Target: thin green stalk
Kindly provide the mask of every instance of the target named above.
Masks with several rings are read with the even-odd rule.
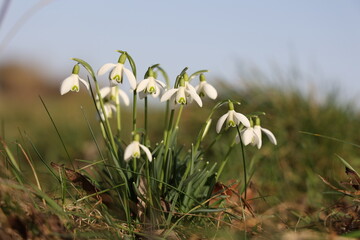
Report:
[[[177,129],[179,124],[183,109],[184,105],[181,105],[178,113],[177,119],[175,125],[175,129]]]
[[[132,117],[133,121],[133,126],[132,130],[134,134],[136,130],[137,112],[137,107],[136,109],[137,101],[137,93],[134,89],[133,94],[133,113]]]
[[[148,99],[146,95],[144,103],[144,120],[145,130],[144,139],[145,145],[148,145]]]
[[[217,173],[216,178],[216,180],[217,182],[223,170],[229,159],[230,154],[232,151],[234,147],[236,142],[235,139],[234,139],[227,152],[225,156],[224,161],[222,161],[222,162]]]
[[[119,100],[119,88],[117,85],[116,90],[116,100],[117,98],[116,105],[117,121],[117,135],[120,140],[121,124],[121,106]]]
[[[45,103],[39,94],[39,97],[49,117],[54,127],[56,132],[57,132],[59,138],[66,153],[71,165],[73,170],[75,169],[72,158],[70,157],[69,152],[68,152],[62,137],[61,136],[59,131],[55,123],[55,122],[52,117]]]
[[[246,201],[247,195],[247,178],[246,163],[245,154],[244,145],[242,141],[240,130],[238,125],[236,126],[240,141],[242,154],[243,162],[244,181],[244,198]]]

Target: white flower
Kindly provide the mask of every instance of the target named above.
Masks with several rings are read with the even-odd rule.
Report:
[[[136,140],[139,137],[135,137],[135,140],[125,148],[124,159],[127,163],[131,158],[140,158],[141,154],[140,152],[140,148],[146,153],[147,157],[150,162],[152,161],[152,155],[149,149],[145,146],[139,143],[139,140]]]
[[[105,120],[105,118],[110,118],[112,117],[114,112],[116,112],[116,107],[113,102],[108,102],[104,103],[104,112],[100,106],[100,104],[98,104],[99,113],[102,120]]]
[[[196,91],[199,95],[200,97],[204,97],[207,96],[211,99],[216,99],[218,94],[217,95],[217,90],[211,85],[208,83],[207,82],[204,75],[202,73],[200,76],[200,84],[195,87]]]
[[[175,102],[177,104],[181,104],[183,105],[191,102],[192,98],[193,99],[197,102],[200,107],[202,107],[202,101],[198,94],[197,95],[196,90],[189,84],[186,88],[183,83],[178,88],[174,88],[166,91],[161,98],[161,103],[170,99],[171,102]]]
[[[230,109],[227,113],[220,117],[217,123],[216,128],[217,133],[219,133],[225,121],[226,121],[226,128],[233,127],[240,124],[241,123],[246,127],[250,127],[250,123],[246,116],[240,113],[234,111],[232,107],[230,107]]]
[[[73,69],[72,74],[64,80],[63,81],[61,85],[60,91],[61,95],[63,95],[70,91],[74,91],[79,92],[80,87],[79,85],[79,81],[81,81],[89,91],[89,83],[83,79],[79,77],[78,72],[79,74],[79,66],[80,65],[76,64]]]
[[[105,87],[100,90],[100,94],[102,98],[109,97],[109,99],[113,101],[117,104],[121,103],[120,102],[120,98],[121,98],[126,106],[129,106],[130,101],[129,98],[126,93],[117,86],[112,86],[114,87]],[[98,99],[98,95],[96,98]]]
[[[264,132],[266,134],[272,144],[277,145],[277,141],[275,137],[272,132],[267,129],[263,128],[259,125],[255,125],[254,127],[249,127],[241,131],[241,137],[242,141],[245,146],[249,144],[252,144],[250,145],[254,146],[256,145],[258,149],[260,149],[262,145],[262,132]],[[237,138],[236,141],[239,142],[239,137],[237,134]]]
[[[109,79],[118,83],[122,83],[123,73],[125,73],[130,84],[132,90],[135,90],[136,88],[136,79],[133,73],[129,69],[125,68],[123,63],[109,63],[105,64],[99,69],[97,74],[100,76],[101,75],[102,75],[110,70]]]
[[[140,97],[141,98],[145,97],[146,95],[150,94],[155,98],[159,96],[161,91],[162,90],[167,86],[162,82],[150,76],[150,77],[147,78],[141,81],[140,82],[137,87],[137,89],[136,91],[141,94]]]

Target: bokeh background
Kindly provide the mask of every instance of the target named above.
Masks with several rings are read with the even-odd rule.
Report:
[[[60,96],[59,89],[61,83],[71,72],[74,63],[72,57],[84,59],[96,70],[105,63],[118,61],[117,49],[128,51],[137,63],[139,80],[149,66],[159,62],[173,80],[184,67],[189,67],[189,73],[202,69],[208,69],[207,80],[219,88],[219,100],[232,98],[243,102],[238,111],[245,113],[264,110],[263,126],[275,133],[279,144],[275,148],[266,139],[260,152],[254,148],[247,150],[256,189],[271,197],[269,202],[300,199],[307,204],[321,206],[330,197],[322,193],[328,188],[318,179],[317,174],[336,180],[344,179],[344,170],[336,155],[340,155],[355,167],[359,167],[359,149],[347,143],[359,144],[360,117],[358,110],[360,87],[360,2],[355,0],[277,1],[164,1],[121,1],[67,0],[37,1],[3,0],[1,4],[0,47],[0,101],[1,135],[15,149],[17,141],[27,146],[36,161],[33,144],[46,160],[66,164],[67,158],[57,134],[39,97],[41,96],[53,118],[72,158],[94,160],[98,158],[86,118],[96,134],[101,140],[92,101],[83,87],[80,92]],[[201,111],[194,106],[183,114],[181,140],[188,147],[213,103],[209,101]],[[235,151],[223,181],[230,179],[241,179],[241,164],[240,151]],[[154,110],[150,125],[153,130],[152,141],[158,140],[161,133],[159,127],[163,115],[160,104],[153,101]],[[224,155],[229,142],[225,137],[205,157],[212,161],[219,161]],[[339,139],[333,140],[302,133],[303,131]],[[214,125],[209,134],[209,139],[215,136]],[[86,74],[83,68],[80,74],[85,79]],[[222,109],[216,116],[222,115],[227,109]],[[125,127],[124,135],[130,133]],[[104,76],[102,84],[107,84]],[[126,115],[130,110],[124,109]]]

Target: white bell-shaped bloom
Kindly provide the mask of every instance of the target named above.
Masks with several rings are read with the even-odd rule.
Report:
[[[152,155],[149,149],[145,146],[139,143],[139,139],[138,135],[136,135],[134,141],[127,146],[124,153],[124,159],[127,163],[131,158],[140,158],[141,155],[140,150],[141,149],[144,151],[147,157],[150,162],[152,161]]]
[[[192,99],[196,101],[199,106],[202,107],[202,101],[198,94],[196,92],[195,88],[190,85],[190,83],[186,88],[185,84],[185,80],[181,80],[178,88],[174,88],[166,91],[163,95],[160,100],[162,102],[169,100],[172,103],[184,105],[190,103]]]
[[[219,133],[220,132],[223,125],[226,122],[225,128],[234,127],[240,124],[241,123],[246,127],[250,127],[250,123],[246,116],[233,110],[234,109],[230,109],[227,113],[220,117],[217,123],[216,128],[217,133]]]
[[[60,90],[61,95],[63,95],[71,91],[79,92],[80,88],[79,83],[79,81],[83,83],[88,90],[89,90],[89,83],[83,79],[79,77],[78,72],[79,74],[79,66],[77,63],[74,67],[71,75],[65,79],[63,81],[61,85]]]
[[[113,101],[117,104],[121,103],[120,102],[120,99],[123,99],[122,100],[126,106],[129,106],[130,102],[128,95],[122,90],[117,86],[112,86],[114,87],[105,87],[101,89],[100,90],[100,94],[102,98],[107,98],[112,101]],[[96,98],[98,99],[98,95]]]
[[[241,131],[241,138],[244,145],[247,146],[249,143],[253,146],[257,146],[258,149],[260,149],[262,145],[262,131],[269,139],[272,144],[277,145],[277,141],[274,135],[270,130],[263,128],[259,125],[255,125],[254,127],[249,127]],[[240,140],[238,134],[236,140],[238,144]]]
[[[126,60],[126,56],[127,55],[123,54],[119,57],[118,63],[109,63],[105,64],[99,69],[97,74],[99,75],[99,76],[104,74],[109,71],[110,71],[109,75],[109,79],[111,80],[113,84],[120,83],[122,83],[123,79],[123,74],[125,74],[126,75],[132,90],[135,90],[137,84],[136,79],[132,71],[124,67],[124,64]]]
[[[162,82],[158,80],[151,76],[141,81],[140,82],[137,87],[137,92],[140,93],[140,98],[142,98],[149,94],[151,95],[155,98],[159,96],[162,90],[163,91],[165,89],[166,85]]]
[[[216,89],[206,81],[205,77],[202,73],[200,76],[200,84],[195,87],[196,91],[200,97],[206,97],[206,96],[210,98],[211,99],[216,99],[218,94]]]
[[[112,118],[113,115],[116,111],[116,107],[113,102],[105,102],[104,105],[104,112],[100,106],[100,104],[98,104],[98,106],[100,117],[103,120],[105,120],[105,118]]]

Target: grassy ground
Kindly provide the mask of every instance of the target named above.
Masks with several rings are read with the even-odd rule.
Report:
[[[242,239],[246,238],[259,239],[345,239],[351,237],[360,237],[359,182],[357,174],[345,169],[344,159],[354,170],[360,169],[359,150],[360,137],[356,130],[360,128],[360,114],[351,104],[341,103],[335,94],[328,94],[326,100],[321,103],[312,97],[301,93],[293,87],[287,88],[273,85],[248,83],[238,90],[225,85],[221,86],[222,96],[241,101],[242,105],[237,110],[243,113],[266,111],[266,116],[262,117],[262,126],[271,130],[277,138],[278,144],[275,148],[265,137],[262,149],[245,148],[251,183],[247,193],[249,201],[243,202],[239,198],[243,172],[240,147],[233,152],[217,187],[224,190],[220,198],[226,197],[221,206],[227,208],[226,212],[189,214],[169,233],[168,239]],[[90,194],[82,182],[77,182],[66,174],[67,181],[56,181],[41,159],[47,163],[53,162],[70,167],[69,155],[78,169],[100,159],[86,120],[87,118],[97,140],[102,147],[100,131],[95,120],[95,112],[90,99],[80,95],[71,94],[61,98],[50,96],[42,96],[67,149],[67,154],[40,100],[36,97],[26,100],[5,98],[1,100],[2,132],[3,145],[1,149],[0,234],[5,239],[52,239],[93,238],[98,239],[121,238],[126,225],[116,214],[116,207],[99,203],[99,199],[90,197],[81,202],[76,201]],[[196,107],[184,111],[179,139],[186,146],[196,134],[204,117],[210,110],[206,107],[200,110]],[[210,163],[223,160],[229,141],[226,133],[204,156]],[[5,142],[19,163],[24,182],[20,183],[11,170],[6,152]],[[163,116],[160,110],[155,109],[149,124],[152,128],[151,141],[156,142],[161,131],[156,129]],[[136,236],[140,239],[161,237],[162,229],[144,230]],[[216,134],[214,123],[203,146],[209,146]],[[43,191],[38,190],[29,161],[34,165]],[[90,166],[86,173],[92,180],[97,178]],[[66,182],[70,193],[63,195],[61,185]],[[227,108],[223,108],[213,119],[220,117]],[[50,167],[56,174],[58,168]],[[211,102],[206,102],[204,106],[211,106]],[[242,203],[247,205],[244,212]],[[130,117],[126,121],[130,124]]]

